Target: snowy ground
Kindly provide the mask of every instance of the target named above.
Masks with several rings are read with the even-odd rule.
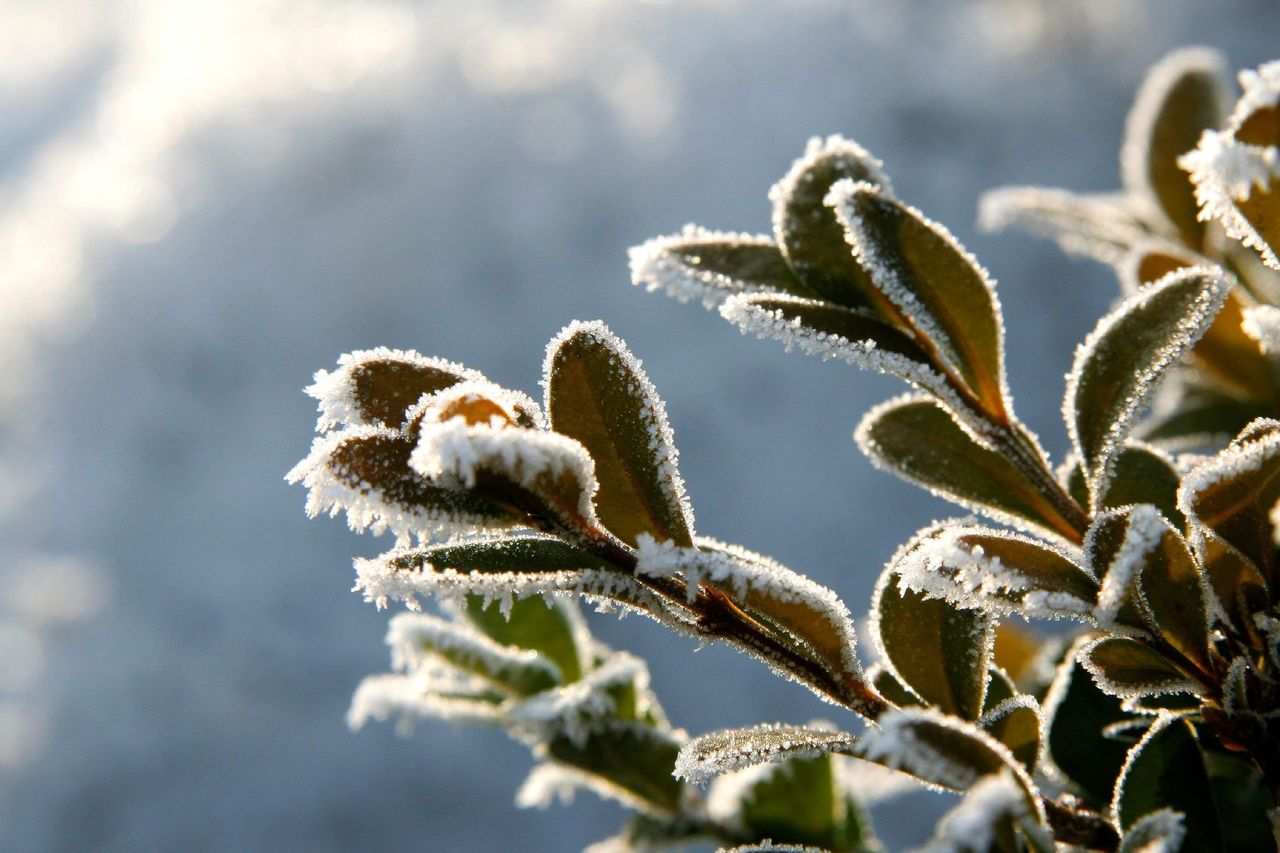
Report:
[[[383,344],[443,355],[534,393],[543,345],[567,320],[603,318],[632,345],[667,402],[702,532],[765,552],[835,588],[861,614],[880,566],[902,539],[946,509],[866,465],[848,437],[859,415],[897,386],[744,338],[717,317],[628,286],[626,247],[690,221],[721,229],[767,230],[766,192],[813,134],[846,133],[883,158],[900,195],[952,228],[1000,279],[1019,411],[1056,451],[1066,443],[1056,412],[1070,351],[1115,293],[1108,274],[1022,236],[974,233],[977,196],[998,183],[1038,183],[1099,191],[1117,185],[1116,154],[1124,113],[1144,68],[1171,47],[1198,41],[1224,49],[1237,68],[1273,58],[1280,8],[1263,0],[995,0],[944,2],[529,0],[446,2],[0,0],[0,472],[8,484],[0,503],[0,835],[7,849],[571,850],[611,832],[621,812],[586,798],[567,810],[517,812],[511,802],[529,759],[495,733],[426,725],[409,741],[378,725],[351,735],[342,720],[358,678],[386,666],[385,617],[349,593],[352,557],[385,545],[302,515],[303,494],[281,476],[307,450],[315,413],[299,389],[346,350]],[[832,710],[726,650],[693,648],[648,623],[596,619],[601,635],[650,658],[655,684],[674,720],[695,732],[724,725],[830,716]],[[895,812],[880,827],[892,849],[919,840],[928,826]]]

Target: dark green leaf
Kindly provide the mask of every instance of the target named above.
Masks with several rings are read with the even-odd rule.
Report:
[[[1274,844],[1270,823],[1266,816],[1272,802],[1265,780],[1257,768],[1244,758],[1215,752],[1202,752],[1205,761],[1219,814],[1219,823],[1222,830],[1225,850],[1265,850],[1269,844]]]
[[[834,212],[824,202],[832,185],[843,178],[888,186],[876,160],[856,143],[836,137],[825,140],[811,140],[804,156],[771,191],[775,236],[792,268],[800,280],[826,300],[849,307],[872,307],[876,304],[873,287],[866,273],[856,261]]]
[[[942,600],[925,598],[922,594],[899,588],[897,575],[886,571],[877,589],[872,609],[882,649],[895,674],[925,701],[947,713],[974,721],[981,715],[993,640],[993,620],[980,611],[959,609]]]
[[[864,850],[866,817],[856,803],[849,798],[838,781],[832,759],[828,754],[812,758],[798,758],[785,761],[741,793],[739,814],[741,823],[748,836],[757,840],[769,839],[776,844],[810,845],[832,851]]]
[[[1177,492],[1181,478],[1170,460],[1161,450],[1130,439],[1116,458],[1112,477],[1096,509],[1109,509],[1143,503],[1156,505],[1167,519],[1180,528],[1185,525],[1185,518],[1177,506]],[[1077,465],[1072,468],[1069,487],[1073,496],[1088,494],[1081,468]]]
[[[780,724],[765,724],[744,728],[719,730],[693,738],[681,749],[674,774],[694,784],[702,784],[719,775],[745,767],[775,763],[794,757],[809,758],[833,752],[848,752],[857,743],[851,734],[835,730]]]
[[[1113,806],[1116,822],[1125,831],[1146,815],[1163,808],[1171,808],[1185,815],[1186,834],[1183,849],[1193,851],[1215,851],[1223,849],[1220,829],[1211,786],[1200,747],[1191,725],[1185,719],[1170,717],[1156,722],[1132,751],[1122,777],[1118,781]]]
[[[877,465],[956,503],[1004,522],[1011,518],[1028,522],[1073,539],[1077,533],[1073,527],[1005,454],[980,446],[943,408],[927,398],[912,396],[891,401],[867,413],[854,434],[861,450]]]
[[[1126,697],[1193,691],[1197,686],[1168,659],[1146,645],[1126,637],[1106,637],[1086,646],[1081,653],[1081,663],[1090,673],[1101,690],[1113,696]]]
[[[595,500],[597,515],[608,530],[633,547],[641,533],[685,546],[692,545],[692,515],[684,495],[683,482],[676,467],[677,455],[663,405],[639,364],[623,344],[602,323],[577,323],[568,327],[549,347],[545,375],[548,414],[553,431],[580,441],[594,459],[599,487]]]
[[[1101,733],[1107,726],[1127,719],[1119,699],[1106,695],[1099,690],[1091,677],[1077,662],[1077,654],[1084,641],[1080,641],[1072,648],[1062,663],[1045,703],[1045,711],[1048,721],[1046,743],[1053,762],[1078,786],[1087,802],[1098,808],[1110,802],[1115,782],[1125,762],[1126,750],[1124,745],[1105,738]]]
[[[1145,408],[1168,369],[1178,363],[1212,321],[1229,287],[1219,272],[1209,268],[1191,268],[1174,273],[1126,300],[1121,306],[1102,320],[1078,350],[1069,380],[1064,411],[1073,442],[1081,458],[1095,508],[1106,493],[1114,461],[1130,431],[1134,419]]]

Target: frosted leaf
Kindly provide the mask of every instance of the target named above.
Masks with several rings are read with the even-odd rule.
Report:
[[[1101,637],[1080,650],[1079,661],[1093,678],[1095,683],[1104,693],[1121,698],[1198,692],[1198,686],[1163,656],[1138,641],[1125,637]]]
[[[888,194],[893,193],[881,163],[856,143],[838,136],[830,136],[824,140],[816,137],[809,140],[804,154],[769,192],[775,238],[797,276],[824,299],[842,306],[872,308],[875,303],[874,287],[846,244],[842,226],[824,200],[831,187],[840,180],[862,181],[881,187]]]
[[[696,785],[703,785],[718,775],[750,766],[780,762],[788,758],[810,758],[833,752],[848,751],[855,743],[854,736],[845,732],[781,724],[763,724],[746,728],[721,730],[693,738],[681,748],[674,770],[675,776]]]
[[[571,804],[578,789],[591,786],[591,777],[570,767],[549,762],[536,764],[518,790],[515,799],[517,807],[545,809],[557,802],[563,805]]]
[[[1244,332],[1257,342],[1262,352],[1269,355],[1280,354],[1280,309],[1272,305],[1246,307],[1242,327]]]
[[[402,538],[414,535],[426,540],[460,533],[508,528],[518,523],[517,519],[491,502],[467,492],[428,481],[411,469],[409,463],[414,444],[398,430],[376,426],[359,426],[317,437],[309,454],[285,476],[289,483],[302,483],[308,490],[306,510],[311,518],[326,512],[333,516],[344,510],[352,530],[371,529],[376,535],[388,529]]]
[[[928,704],[965,719],[976,720],[981,713],[986,693],[993,638],[993,620],[980,611],[955,608],[947,601],[927,598],[919,592],[901,589],[896,572],[891,566],[881,576],[872,599],[870,632],[878,642],[883,658],[882,663],[894,677]]]
[[[479,478],[501,480],[503,485],[495,486],[507,498],[506,490],[512,487],[535,498],[536,509],[575,527],[594,521],[593,499],[597,488],[594,461],[579,442],[556,433],[513,426],[470,425],[458,418],[443,423],[423,424],[417,443],[408,461],[412,469],[429,480],[455,488],[474,488]]]
[[[977,526],[945,523],[926,528],[896,554],[889,564],[900,575],[899,586],[945,600],[957,607],[981,609],[995,616],[1017,614],[1024,617],[1053,619],[1067,617],[1089,622],[1098,582],[1069,555],[1049,543],[1011,532]]]
[[[600,606],[621,606],[641,612],[685,633],[696,633],[696,624],[688,613],[674,608],[668,601],[630,575],[579,549],[550,537],[532,536],[461,543],[424,549],[398,548],[373,559],[356,559],[356,591],[363,592],[364,599],[382,608],[395,599],[416,610],[420,596],[458,601],[467,595],[478,595],[487,603],[498,600],[506,610],[513,599],[572,593]],[[473,551],[478,548],[487,553],[482,563],[473,555],[464,560],[448,553],[453,550]]]
[[[1205,131],[1195,149],[1182,156],[1178,162],[1191,176],[1202,220],[1216,220],[1223,226],[1229,236],[1258,251],[1264,264],[1274,269],[1280,268],[1280,262],[1273,247],[1258,229],[1256,219],[1242,206],[1256,195],[1268,195],[1280,174],[1280,150],[1273,145],[1264,147],[1236,142],[1229,131]]]
[[[1178,168],[1177,157],[1195,147],[1202,131],[1217,129],[1226,114],[1228,96],[1224,57],[1220,53],[1203,48],[1185,48],[1168,54],[1148,72],[1128,116],[1121,156],[1121,170],[1124,185],[1128,191],[1157,209],[1175,227],[1185,243],[1199,249],[1203,240],[1203,226],[1198,226],[1196,204],[1187,175]]]
[[[731,848],[719,848],[716,853],[828,853],[821,848],[803,845],[781,844],[775,844],[769,841],[736,846]]]
[[[509,713],[510,722],[527,736],[539,741],[562,735],[578,745],[584,744],[593,725],[615,712],[615,700],[608,690],[618,685],[639,681],[647,685],[648,672],[643,660],[624,652],[614,652],[599,666],[578,681],[530,696],[512,707]]]
[[[371,719],[381,722],[393,718],[397,718],[397,728],[403,735],[409,732],[418,720],[432,719],[486,725],[502,725],[504,721],[504,710],[502,706],[491,701],[443,692],[432,692],[421,680],[411,676],[394,674],[381,674],[366,677],[355,690],[347,716],[347,724],[354,730],[359,730]]]
[[[861,665],[856,654],[856,634],[848,609],[834,592],[768,558],[745,549],[703,537],[696,539],[696,548],[683,548],[668,542],[659,543],[642,534],[637,552],[636,574],[653,577],[683,576],[691,597],[696,596],[700,583],[711,583],[726,593],[739,606],[751,613],[762,615],[797,638],[824,667],[844,678],[863,682]]]
[[[1006,746],[1014,756],[1029,772],[1033,772],[1039,762],[1045,722],[1039,705],[1031,695],[1014,695],[990,708],[975,722],[978,727]]]
[[[938,825],[934,837],[925,845],[919,849],[919,853],[984,853],[998,848],[996,842],[1003,827],[1019,826],[1035,835],[1035,846],[1031,849],[1052,851],[1054,847],[1052,837],[1041,827],[1037,826],[1033,814],[1027,805],[1024,793],[1014,778],[1005,772],[988,776],[980,780],[970,788],[959,805],[946,814]]]
[[[824,360],[837,359],[863,369],[896,376],[929,393],[965,424],[967,430],[980,436],[990,431],[990,425],[975,416],[943,374],[929,362],[929,355],[913,340],[867,311],[846,308],[814,300],[778,295],[763,297],[748,294],[729,298],[720,308],[721,315],[746,333],[781,341],[788,350],[794,348]]]
[[[960,377],[985,411],[998,421],[1007,420],[1010,397],[1004,375],[1004,333],[1000,305],[990,276],[944,226],[926,218],[921,212],[892,198],[873,185],[845,179],[834,184],[824,202],[836,212],[853,252],[874,283],[878,295],[892,304],[893,311],[881,311],[913,329],[917,339],[927,342],[935,365]]]
[[[1184,815],[1171,809],[1162,809],[1150,813],[1133,824],[1125,834],[1118,849],[1118,853],[1178,853],[1182,848],[1182,844],[1185,834]]]
[[[650,292],[661,290],[683,303],[698,298],[706,308],[715,307],[729,296],[744,292],[780,292],[811,296],[817,295],[798,280],[772,237],[726,232],[715,232],[688,224],[679,234],[651,239],[628,250],[632,282]]]
[[[694,527],[693,511],[678,469],[678,453],[662,399],[628,347],[601,322],[571,322],[548,344],[543,371],[547,409],[553,431],[580,442],[593,459],[598,488],[595,501],[600,522],[624,543],[634,546],[638,534],[645,533],[683,545],[691,545]]]
[[[959,425],[947,411],[923,395],[907,394],[888,401],[868,411],[853,434],[858,446],[877,468],[884,469],[941,497],[1005,524],[1023,529],[1048,530],[1068,538],[1077,535],[1073,525],[1042,494],[1023,471],[1003,453],[985,447]]]
[[[1171,241],[1163,239],[1147,239],[1130,247],[1114,265],[1124,296],[1128,297],[1136,293],[1144,287],[1157,281],[1170,273],[1182,268],[1207,265],[1212,262]]]
[[[1129,751],[1111,802],[1111,814],[1114,824],[1126,835],[1146,816],[1163,808],[1183,813],[1185,834],[1183,849],[1192,850],[1217,849],[1221,837],[1218,816],[1208,771],[1193,726],[1180,715],[1165,713],[1158,717],[1138,743]]]
[[[487,381],[483,375],[462,365],[442,359],[422,356],[418,352],[381,348],[357,351],[341,356],[335,371],[318,371],[306,392],[319,401],[320,415],[316,430],[323,432],[340,425],[402,427],[406,410],[423,395],[441,390],[461,381]]]
[[[1083,255],[1108,263],[1116,264],[1133,245],[1150,238],[1151,232],[1126,196],[1118,194],[1098,195],[1078,195],[1064,190],[1033,187],[1004,187],[984,194],[979,204],[979,224],[985,230],[992,231],[1015,227],[1040,236],[1056,240],[1061,248],[1068,253]]]
[[[1231,285],[1217,268],[1194,267],[1176,271],[1125,300],[1119,307],[1102,319],[1077,349],[1072,370],[1068,376],[1063,412],[1074,447],[1080,455],[1094,508],[1105,493],[1114,462],[1137,416],[1149,403],[1161,379],[1188,352],[1213,321]]]
[[[910,708],[890,710],[877,721],[878,727],[865,732],[857,749],[859,757],[909,774],[930,785],[953,791],[968,790],[982,777],[1007,772],[1015,779],[1025,801],[1040,822],[1044,818],[1036,786],[1009,749],[976,726],[931,710]]]
[[[668,731],[629,721],[603,720],[589,728],[581,742],[565,737],[556,737],[536,746],[535,755],[583,773],[582,785],[603,797],[613,799],[644,813],[668,820],[687,811],[689,790],[671,774],[684,736],[680,730]]]
[[[499,644],[471,626],[420,613],[399,613],[391,619],[386,640],[391,649],[393,669],[412,673],[422,670],[429,671],[444,664],[483,678],[500,688],[522,696],[551,689],[564,679],[554,663],[536,652]]]

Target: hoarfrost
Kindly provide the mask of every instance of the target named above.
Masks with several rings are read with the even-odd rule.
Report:
[[[1260,350],[1265,354],[1271,355],[1280,354],[1280,308],[1268,305],[1262,305],[1245,308],[1242,326],[1245,333],[1258,342]]]
[[[533,695],[513,706],[508,717],[523,732],[537,740],[563,735],[580,745],[584,744],[593,723],[613,712],[616,701],[607,693],[608,688],[635,681],[641,690],[648,689],[648,672],[644,661],[625,652],[615,652],[602,664],[578,681]]]
[[[516,793],[515,801],[518,808],[530,808],[545,809],[558,802],[564,805],[571,804],[578,789],[586,784],[585,778],[586,774],[564,765],[550,762],[536,764]]]
[[[651,292],[662,290],[682,303],[697,299],[709,310],[736,293],[769,291],[753,282],[733,277],[721,272],[701,267],[676,255],[674,247],[696,241],[717,241],[751,246],[772,247],[776,245],[772,236],[713,231],[688,223],[678,234],[650,239],[628,251],[632,283]]]
[[[781,724],[763,724],[752,727],[717,731],[694,738],[681,748],[674,770],[674,776],[696,785],[702,785],[719,775],[755,765],[777,763],[789,758],[812,758],[832,752],[847,751],[857,742],[852,734],[833,730]]]
[[[1091,677],[1098,689],[1107,694],[1122,699],[1136,699],[1142,697],[1186,693],[1197,694],[1203,690],[1196,682],[1190,679],[1165,677],[1144,683],[1129,682],[1118,682],[1093,660],[1092,653],[1096,647],[1113,639],[1104,635],[1091,641],[1080,648],[1078,662]]]
[[[1128,198],[1122,194],[1079,195],[1060,189],[1023,186],[1013,186],[987,192],[979,203],[979,226],[986,231],[995,231],[1016,226],[1036,235],[1055,240],[1065,252],[1090,257],[1109,264],[1117,263],[1131,246],[1150,237],[1150,232],[1132,210]]]
[[[1240,210],[1236,202],[1250,198],[1255,187],[1265,191],[1273,180],[1280,176],[1280,150],[1273,146],[1255,146],[1234,141],[1230,131],[1205,130],[1195,149],[1179,157],[1179,165],[1190,173],[1200,211],[1198,217],[1202,221],[1216,220],[1222,224],[1229,236],[1258,251],[1266,265],[1272,268],[1280,268],[1280,263],[1273,249]]]
[[[783,245],[785,224],[782,219],[786,200],[793,196],[799,187],[800,182],[810,175],[815,166],[822,160],[833,155],[847,154],[864,165],[873,184],[881,187],[886,195],[892,196],[893,192],[890,180],[883,168],[883,163],[860,145],[839,135],[832,135],[825,138],[815,136],[808,140],[803,155],[795,160],[785,176],[770,189],[768,196],[773,206],[773,229],[778,243]]]
[[[1008,531],[943,522],[926,529],[898,552],[889,563],[899,575],[899,587],[944,600],[957,607],[980,610],[999,616],[1017,614],[1027,618],[1057,619],[1065,616],[1088,621],[1092,604],[1067,591],[1040,588],[1037,578],[1005,563],[1000,557],[988,553],[982,545],[965,541],[966,536],[978,536],[1019,542],[1049,552],[1079,570],[1081,579],[1091,576],[1068,555],[1048,542]]]
[[[496,471],[536,493],[542,489],[544,477],[572,476],[578,493],[576,511],[584,519],[594,520],[593,498],[598,485],[595,476],[594,460],[580,443],[557,433],[511,426],[497,427],[469,425],[460,419],[453,419],[444,423],[423,425],[417,445],[410,457],[409,465],[422,476],[447,486],[474,487],[477,473],[482,470]]]
[[[1243,93],[1236,105],[1228,125],[1232,132],[1239,130],[1245,121],[1253,114],[1258,111],[1275,107],[1280,101],[1280,61],[1274,61],[1262,65],[1257,70],[1247,69],[1241,70],[1238,75],[1238,81]]]
[[[306,393],[319,401],[318,406],[320,413],[316,429],[322,433],[340,425],[361,426],[383,425],[365,417],[356,395],[357,379],[363,370],[376,363],[394,363],[409,369],[452,374],[460,380],[488,382],[482,374],[463,365],[440,358],[422,356],[415,351],[381,347],[371,350],[359,350],[340,356],[337,370],[330,371],[322,370],[315,372],[313,384],[305,389]]]
[[[1185,835],[1184,814],[1167,808],[1147,814],[1133,824],[1125,834],[1117,853],[1175,853],[1182,849],[1182,842]]]
[[[1172,531],[1157,508],[1143,503],[1134,507],[1129,512],[1128,523],[1124,537],[1111,562],[1102,581],[1094,614],[1100,626],[1113,630],[1117,628],[1116,619],[1126,601],[1132,601],[1146,614],[1145,598],[1142,592],[1140,573],[1148,558],[1160,545],[1165,535]]]
[[[408,675],[392,674],[376,674],[363,679],[354,693],[347,716],[347,725],[354,730],[359,730],[371,719],[382,722],[393,717],[397,718],[397,731],[402,734],[410,733],[415,723],[420,720],[433,719],[488,725],[501,725],[504,720],[504,706],[481,700],[433,692],[428,681]]]
[[[546,430],[546,421],[541,409],[532,398],[520,391],[506,388],[485,380],[468,379],[444,389],[425,395],[406,411],[405,418],[408,435],[419,433],[424,424],[447,421],[457,417],[472,423],[478,422],[464,414],[466,407],[479,408],[476,404],[487,402],[495,405],[499,411],[477,423],[495,428],[519,422],[523,425],[540,430]]]
[[[1273,431],[1241,443],[1233,443],[1214,456],[1207,458],[1184,475],[1178,493],[1178,509],[1190,519],[1197,519],[1196,503],[1199,494],[1219,484],[1259,471],[1280,452],[1280,431]]]

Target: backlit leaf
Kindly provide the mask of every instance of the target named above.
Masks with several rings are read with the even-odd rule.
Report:
[[[808,845],[832,851],[863,850],[867,839],[866,818],[860,807],[850,797],[841,784],[830,754],[811,758],[792,758],[773,768],[740,794],[735,822],[751,837],[771,840],[776,843]]]
[[[1185,518],[1177,506],[1177,493],[1180,483],[1180,476],[1171,458],[1157,447],[1130,439],[1116,457],[1111,477],[1094,510],[1104,510],[1142,503],[1155,505],[1175,526],[1182,527],[1185,523]],[[1076,465],[1071,469],[1069,489],[1073,495],[1087,496],[1087,486],[1080,466]]]
[[[527,598],[512,602],[509,610],[505,615],[500,607],[487,606],[482,596],[467,596],[464,613],[474,626],[500,644],[538,651],[555,663],[566,682],[577,681],[582,675],[582,651],[579,647],[579,635],[582,631],[580,614],[575,603],[562,599],[542,600],[538,598]]]
[[[435,662],[444,662],[462,672],[482,678],[493,685],[517,695],[530,695],[551,689],[564,681],[561,672],[550,660],[533,651],[500,644],[469,625],[419,613],[399,613],[391,621],[387,641],[392,650],[393,667],[413,671]]]
[[[1033,187],[1004,187],[986,193],[980,201],[979,223],[985,230],[1001,230],[1008,227],[1016,227],[1040,236],[1056,240],[1064,251],[1088,256],[1104,262],[1115,263],[1133,246],[1151,238],[1151,230],[1136,210],[1132,200],[1121,194],[1097,195],[1080,195],[1062,190]]]
[[[1110,802],[1115,782],[1125,762],[1127,751],[1125,745],[1106,738],[1102,733],[1107,726],[1128,719],[1119,699],[1103,694],[1077,660],[1079,650],[1089,641],[1085,638],[1074,644],[1061,664],[1043,706],[1048,723],[1046,743],[1052,762],[1076,785],[1091,805],[1099,808]]]
[[[677,466],[678,455],[661,399],[636,360],[623,343],[601,323],[571,323],[548,346],[545,369],[546,406],[552,430],[581,442],[593,459],[599,488],[595,498],[596,514],[605,528],[633,547],[640,532],[685,546],[692,544],[692,513]]]
[[[982,715],[976,725],[1005,745],[1019,762],[1030,772],[1034,771],[1040,752],[1042,720],[1038,706],[1031,696],[1016,696],[1002,702]]]
[[[1109,695],[1125,698],[1135,696],[1158,695],[1173,692],[1196,691],[1196,684],[1166,658],[1146,645],[1126,637],[1105,637],[1088,645],[1081,651],[1080,662],[1093,677],[1099,688]]]
[[[616,722],[603,725],[590,732],[583,742],[566,737],[556,737],[546,744],[546,754],[551,759],[596,777],[626,803],[651,813],[674,815],[680,812],[684,787],[672,774],[680,748],[679,741],[670,735],[641,724]]]
[[[1126,831],[1147,815],[1164,807],[1183,813],[1185,832],[1184,849],[1198,851],[1214,851],[1223,849],[1218,818],[1203,757],[1192,727],[1185,719],[1170,716],[1157,721],[1130,753],[1121,777],[1117,783],[1112,809],[1115,822]]]
[[[1024,526],[1029,523],[1072,539],[1077,534],[1072,525],[1005,454],[981,446],[954,421],[953,417],[931,400],[918,396],[903,396],[875,408],[864,417],[854,434],[859,446],[877,467],[885,469],[942,497],[1003,522]]]
[[[1230,285],[1218,273],[1208,268],[1192,268],[1175,272],[1126,300],[1120,307],[1104,318],[1078,349],[1068,382],[1064,413],[1072,440],[1082,459],[1086,479],[1095,508],[1105,493],[1114,462],[1138,414],[1146,407],[1165,373],[1183,357],[1212,321]]]
[[[872,604],[873,621],[886,661],[897,677],[928,703],[948,713],[973,721],[981,715],[992,646],[992,619],[980,611],[955,608],[946,601],[926,598],[923,594],[899,588],[897,575],[888,570],[882,577]]]
[[[676,777],[700,785],[723,773],[760,764],[777,763],[789,758],[811,758],[833,752],[848,752],[856,742],[852,734],[833,730],[780,724],[764,724],[745,728],[719,730],[693,738],[681,748],[674,772]]]
[[[1007,419],[1003,353],[1003,330],[999,306],[990,277],[946,229],[872,185],[844,182],[834,187],[829,200],[847,231],[848,239],[863,266],[867,269],[879,293],[893,305],[904,323],[932,348],[940,365],[956,373],[977,400],[982,409],[998,422]]]

